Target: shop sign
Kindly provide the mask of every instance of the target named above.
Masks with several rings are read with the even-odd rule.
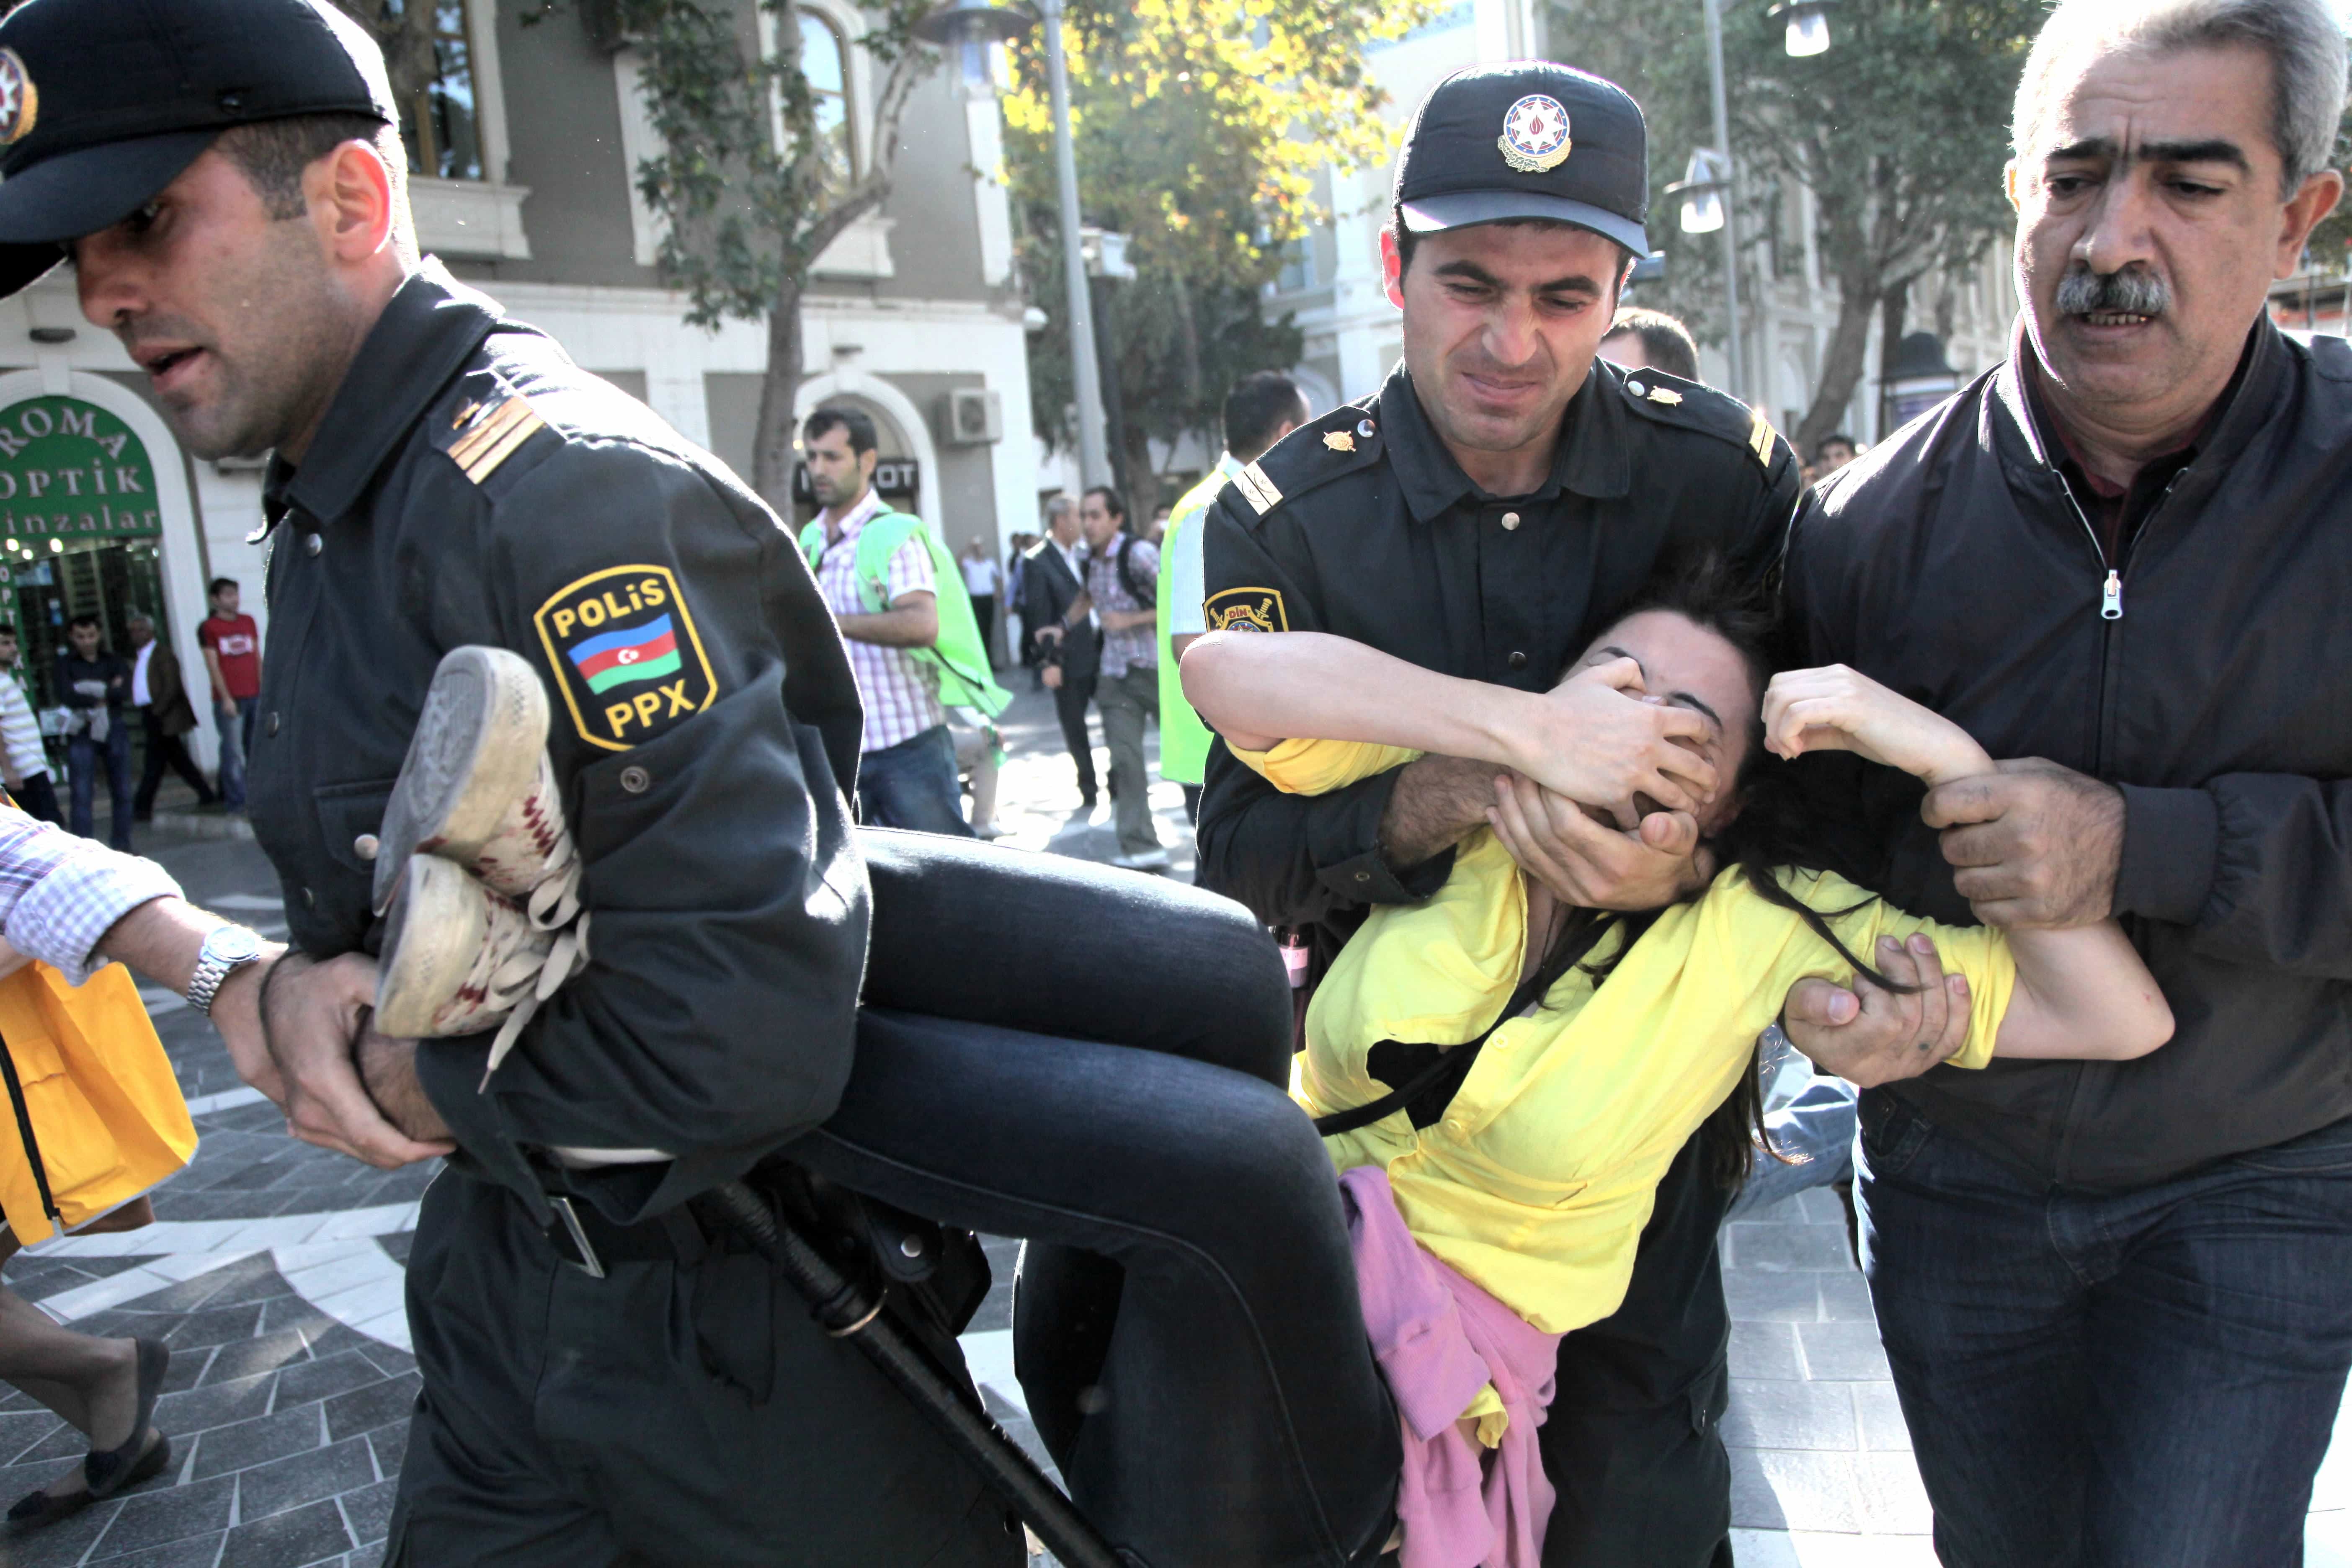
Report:
[[[66,396],[41,396],[0,408],[0,536],[151,537],[162,533],[152,465],[142,442],[117,416],[94,405]]]

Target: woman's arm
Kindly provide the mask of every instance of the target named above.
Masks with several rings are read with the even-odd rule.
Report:
[[[1328,633],[1218,633],[1202,637],[1184,651],[1181,667],[1185,694],[1203,719],[1235,746],[1263,752],[1288,739],[1369,742],[1512,768],[1571,800],[1639,819],[1631,804],[1638,793],[1665,810],[1692,810],[1717,787],[1714,767],[1673,737],[1703,735],[1706,721],[1686,709],[1642,700],[1640,668],[1629,658],[1583,670],[1549,693],[1535,693],[1440,674]]]
[[[2127,1059],[2147,1054],[2169,1039],[2174,1030],[2173,1015],[2159,987],[2117,922],[2111,918],[2090,926],[2063,930],[2012,930],[2005,932],[2018,968],[2017,985],[1996,1037],[1995,1055],[2015,1058]]]
[[[2000,1026],[1993,1054],[2021,1058],[2125,1059],[2147,1054],[2169,1039],[2175,1024],[2164,995],[2119,925],[2112,920],[2071,930],[2011,931],[2006,933],[2018,971],[2016,986]],[[1790,759],[1809,750],[1844,749],[1916,774],[1932,786],[1995,771],[1991,758],[1961,727],[1843,665],[1780,673],[1769,687],[1762,710],[1769,750]]]

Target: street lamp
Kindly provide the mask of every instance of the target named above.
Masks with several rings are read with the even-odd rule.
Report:
[[[1727,155],[1715,149],[1699,149],[1693,153],[1687,164],[1685,178],[1665,187],[1665,195],[1679,202],[1678,223],[1681,231],[1692,234],[1712,233],[1726,227],[1729,171]]]
[[[1680,226],[1688,233],[1721,232],[1725,277],[1727,354],[1732,395],[1747,400],[1748,391],[1738,283],[1737,167],[1731,156],[1719,0],[1700,0],[1705,18],[1709,64],[1714,147],[1694,153],[1684,181],[1669,187],[1668,194],[1683,195]],[[1798,57],[1822,54],[1831,46],[1826,10],[1838,0],[1780,0],[1768,10],[1767,16],[1786,21],[1784,42],[1788,54]]]
[[[1793,58],[1805,58],[1826,53],[1832,43],[1828,12],[1839,0],[1784,0],[1767,10],[1768,19],[1785,22],[1784,47],[1787,55]]]
[[[955,57],[967,92],[992,90],[994,84],[988,59],[988,48],[1023,35],[1035,25],[1035,18],[1021,9],[990,5],[987,0],[949,0],[914,24],[913,36]]]

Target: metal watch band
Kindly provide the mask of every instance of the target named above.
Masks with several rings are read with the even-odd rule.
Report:
[[[209,936],[191,977],[185,999],[190,1006],[207,1017],[221,985],[238,969],[260,959],[260,942],[257,934],[239,928],[222,927],[214,935],[236,929],[247,939],[242,951],[230,952],[216,952]]]

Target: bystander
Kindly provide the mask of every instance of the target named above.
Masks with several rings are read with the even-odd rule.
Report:
[[[189,753],[184,738],[195,728],[195,714],[186,694],[178,659],[169,647],[159,640],[152,618],[142,613],[131,615],[126,623],[132,647],[131,701],[140,713],[143,731],[144,763],[134,799],[135,820],[149,822],[166,768],[192,787],[200,805],[212,805],[217,797]]]
[[[871,482],[878,458],[876,429],[869,416],[854,408],[819,407],[803,426],[803,456],[820,511],[803,534],[803,545],[848,647],[850,663],[865,710],[862,751],[856,784],[861,820],[866,824],[961,836],[971,831],[962,814],[955,746],[946,723],[946,707],[969,706],[990,717],[1001,710],[1006,696],[996,687],[956,565],[921,519],[889,509]]]
[[[1149,803],[1150,780],[1144,755],[1145,720],[1158,721],[1160,700],[1156,634],[1159,549],[1129,532],[1127,505],[1117,490],[1098,485],[1084,492],[1078,518],[1086,539],[1086,592],[1062,620],[1065,626],[1083,612],[1092,611],[1102,629],[1102,648],[1096,693],[1111,763],[1110,784],[1118,841],[1113,864],[1130,869],[1160,870],[1170,866],[1169,855],[1160,842]]]
[[[1085,594],[1085,568],[1076,504],[1062,495],[1049,502],[1046,510],[1047,536],[1024,557],[1024,616],[1039,661],[1041,684],[1053,691],[1057,719],[1075,767],[1080,811],[1092,812],[1098,801],[1097,775],[1088,731],[1087,710],[1093,700],[1098,674],[1101,637],[1091,615],[1072,610]]]
[[[1162,541],[1157,595],[1160,684],[1160,774],[1182,787],[1188,821],[1197,821],[1211,735],[1184,696],[1178,668],[1185,648],[1207,631],[1202,606],[1204,597],[1201,519],[1222,489],[1313,414],[1297,384],[1281,372],[1266,371],[1244,376],[1228,392],[1221,413],[1225,447],[1213,468],[1174,503]]]
[[[235,578],[220,577],[214,580],[208,589],[211,614],[198,626],[197,637],[205,655],[221,751],[219,776],[221,797],[229,811],[243,811],[246,802],[245,761],[250,753],[261,682],[261,647],[255,618],[240,612],[240,585]]]
[[[992,668],[997,663],[994,635],[997,607],[1002,597],[1003,574],[984,539],[977,535],[970,540],[959,564],[981,643]]]
[[[115,849],[131,848],[133,809],[129,768],[129,735],[123,710],[131,697],[131,670],[125,659],[104,647],[100,623],[95,615],[82,614],[68,621],[68,646],[58,658],[56,684],[60,701],[68,710],[68,759],[71,832],[88,837],[93,832],[93,800],[99,769],[105,769],[110,798],[110,842]]]
[[[1629,370],[1656,370],[1689,382],[1700,381],[1696,345],[1685,325],[1678,319],[1663,311],[1641,307],[1621,307],[1598,349],[1599,355]]]
[[[0,775],[13,799],[37,820],[62,826],[52,773],[39,721],[23,675],[18,635],[15,625],[0,624]]]

